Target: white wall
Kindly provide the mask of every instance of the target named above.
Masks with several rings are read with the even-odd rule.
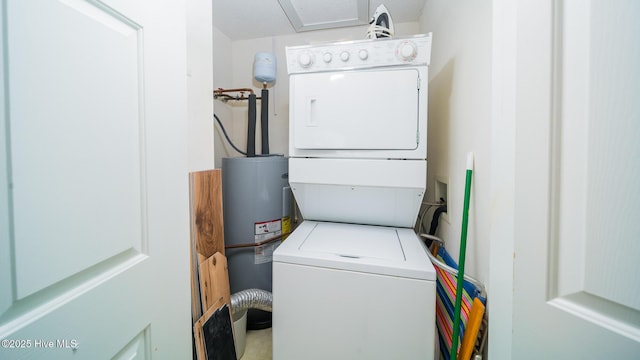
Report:
[[[232,43],[230,39],[217,28],[214,25],[213,30],[213,81],[214,89],[221,88],[228,88],[233,83],[232,76],[232,60],[231,55]],[[244,141],[233,129],[234,122],[232,115],[232,109],[229,104],[218,101],[214,101],[214,112],[223,124],[232,140],[236,146],[240,147],[240,140]],[[228,143],[218,125],[216,123],[215,128],[215,148],[214,152],[215,158],[215,168],[221,168],[221,158],[235,156],[236,153]]]
[[[285,46],[292,46],[323,42],[356,40],[365,38],[367,26],[360,26],[327,30],[312,31],[296,34],[235,41],[231,42],[228,37],[214,27],[214,86],[225,88],[242,88],[251,87],[259,96],[262,85],[253,79],[253,64],[255,53],[263,51],[275,53],[277,60],[277,77],[275,83],[269,86],[270,96],[269,104],[270,142],[271,153],[277,153],[288,155],[288,76],[286,70]],[[224,123],[235,144],[242,150],[246,150],[247,101],[225,103],[215,100],[215,111]],[[216,129],[216,168],[222,156],[241,156],[229,147]],[[406,36],[419,33],[419,23],[415,22],[408,23],[394,23],[396,36]],[[258,99],[256,149],[259,154],[261,148],[260,133],[260,103]],[[221,147],[220,141],[224,141],[226,151],[218,151]],[[228,112],[223,120],[222,111]]]
[[[187,116],[188,124],[188,159],[189,171],[198,171],[214,168],[212,113],[213,109],[212,92],[212,70],[211,66],[212,60],[212,33],[211,29],[212,17],[212,2],[207,0],[188,0],[187,5],[187,68],[188,112]]]
[[[429,104],[427,200],[435,201],[434,187],[436,178],[448,180],[448,223],[441,218],[439,235],[445,240],[447,249],[454,259],[458,259],[460,244],[467,152],[473,152],[475,156],[471,195],[466,253],[465,272],[486,284],[489,277],[490,205],[491,95],[491,1],[453,2],[445,0],[429,0],[425,5],[420,22],[420,31],[433,33],[432,55],[429,78]]]

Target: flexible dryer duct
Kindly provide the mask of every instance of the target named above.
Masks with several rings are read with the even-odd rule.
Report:
[[[273,297],[271,292],[265,290],[252,288],[240,291],[231,295],[231,308],[234,315],[249,309],[255,309],[272,312],[272,307]]]

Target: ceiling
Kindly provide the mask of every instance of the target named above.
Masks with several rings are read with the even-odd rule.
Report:
[[[294,28],[277,0],[213,0],[213,25],[232,40],[250,39],[295,33]],[[369,0],[369,18],[380,4],[384,4],[388,10],[394,23],[418,21],[426,0]],[[323,0],[307,0],[307,2],[328,3]],[[331,9],[324,8],[327,14],[332,13]]]

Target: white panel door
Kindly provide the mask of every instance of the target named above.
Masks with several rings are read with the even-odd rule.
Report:
[[[512,359],[637,359],[640,352],[640,229],[637,224],[640,219],[640,143],[638,139],[640,132],[640,26],[637,18],[640,13],[640,2],[633,0],[598,1],[518,1],[518,40],[515,163],[515,212]]]
[[[147,359],[151,358],[182,359],[191,357],[188,258],[188,206],[186,136],[186,65],[185,4],[181,1],[164,2],[115,0],[101,1],[65,0],[8,0],[3,2],[2,111],[5,117],[0,128],[0,318],[0,359]]]
[[[418,147],[419,75],[418,69],[404,69],[400,70],[381,70],[332,72],[294,75],[290,76],[290,108],[293,143],[296,149],[315,149],[352,150],[356,149],[371,150],[412,150]]]

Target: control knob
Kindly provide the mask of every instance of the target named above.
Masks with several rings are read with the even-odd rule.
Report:
[[[349,52],[347,51],[343,51],[340,55],[341,60],[344,62],[348,61],[350,56]]]
[[[404,41],[406,42],[401,43],[398,48],[398,52],[397,52],[400,58],[404,61],[410,61],[414,59],[417,55],[417,50],[416,45],[412,42],[408,41]]]
[[[309,52],[303,52],[305,53],[301,53],[298,57],[298,62],[303,68],[307,68],[312,65],[313,61],[313,58],[311,53]]]
[[[358,54],[359,58],[362,60],[366,60],[368,57],[368,51],[365,49],[361,49]]]
[[[330,63],[332,60],[332,54],[328,52],[323,55],[323,61],[326,63]]]

